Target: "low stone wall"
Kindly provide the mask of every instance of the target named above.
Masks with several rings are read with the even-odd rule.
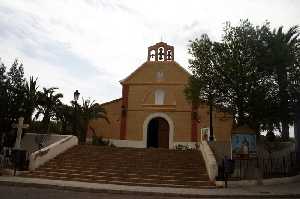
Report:
[[[108,141],[117,147],[124,147],[128,148],[126,147],[133,148],[145,148],[143,141],[130,140],[126,140],[110,139],[105,139],[105,138],[102,140]]]
[[[270,175],[273,170],[277,172],[281,169],[283,173],[291,170],[289,165],[289,161],[291,157],[291,152],[295,151],[295,144],[291,142],[285,142],[280,143],[283,149],[274,151],[270,155],[265,148],[264,144],[262,140],[257,142],[257,158],[253,158],[248,160],[247,159],[241,160],[235,160],[235,168],[234,172],[231,176],[232,178],[241,179],[248,179],[248,180],[266,177],[266,173],[271,173],[267,175]],[[209,143],[211,148],[214,153],[219,166],[222,166],[222,162],[225,156],[231,158],[231,146],[230,142],[225,142],[215,141]],[[285,158],[285,160],[282,159]]]
[[[270,186],[271,185],[285,184],[287,183],[300,182],[300,175],[296,175],[296,176],[287,177],[277,178],[264,179],[248,180],[242,180],[232,181],[228,181],[228,186],[229,188],[240,187],[245,187],[261,185],[260,186],[266,185]],[[225,187],[225,182],[223,181],[216,181],[216,186],[219,187]]]
[[[258,142],[257,145],[257,156],[261,158],[268,158],[272,157],[273,158],[285,156],[295,151],[295,144],[291,142],[282,143],[284,147],[280,150],[279,150],[272,152],[271,157],[270,155],[266,149],[265,150],[264,145],[262,142]],[[224,158],[226,156],[230,158],[231,156],[231,144],[230,142],[214,141],[212,142],[209,143],[209,144],[213,151],[216,157],[216,159],[219,165],[221,165]]]
[[[202,141],[200,144],[200,149],[202,153],[202,155],[204,159],[206,167],[209,177],[209,178],[211,182],[215,182],[215,179],[218,174],[218,167],[217,162],[215,156],[210,147],[206,141]]]
[[[29,169],[30,171],[34,170],[45,163],[46,162],[54,158],[58,155],[62,153],[72,147],[78,144],[78,138],[75,136],[71,135],[67,135],[62,139],[46,147],[31,154],[29,160]]]
[[[291,153],[291,152],[295,152],[295,143],[291,142],[281,142],[280,144],[282,145],[282,149],[273,151],[272,152],[271,154],[267,151],[265,147],[263,142],[258,142],[257,145],[257,156],[263,158],[273,158],[285,156]]]
[[[30,133],[26,133],[22,139],[21,144],[21,148],[24,149],[31,154],[32,153],[39,150],[38,142],[37,144],[36,141],[37,137],[42,136],[43,142],[43,148],[48,146],[54,143],[67,137],[68,135],[50,134],[42,134]]]

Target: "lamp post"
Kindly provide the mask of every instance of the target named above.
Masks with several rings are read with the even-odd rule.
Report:
[[[74,132],[72,133],[78,134],[77,129],[77,112],[78,104],[77,102],[79,98],[80,94],[78,90],[77,89],[74,93],[74,107],[75,105],[74,109],[75,107],[74,113],[74,117],[73,130]],[[81,135],[77,135],[78,137]]]
[[[214,131],[213,124],[213,106],[214,98],[212,94],[210,94],[208,98],[209,108],[209,130],[210,128],[209,133],[210,133],[209,136],[209,141],[214,141],[214,133],[213,129]]]
[[[78,90],[77,89],[74,93],[74,99],[76,105],[79,98],[80,94]]]

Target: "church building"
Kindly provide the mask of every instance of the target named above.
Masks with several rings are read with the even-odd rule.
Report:
[[[107,113],[109,123],[102,119],[92,121],[90,124],[89,136],[93,133],[97,136],[110,141],[116,146],[125,147],[147,148],[152,147],[165,148],[172,149],[179,145],[183,146],[195,147],[197,142],[209,138],[209,108],[205,103],[197,107],[192,105],[186,98],[184,92],[185,87],[191,74],[177,63],[174,59],[174,47],[162,42],[158,43],[149,47],[147,61],[144,63],[128,76],[120,82],[122,86],[122,97],[106,103],[102,104]],[[232,128],[232,115],[222,112],[215,108],[213,114],[214,140],[222,142],[229,142]]]

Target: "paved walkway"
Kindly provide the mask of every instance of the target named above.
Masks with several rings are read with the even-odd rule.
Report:
[[[41,199],[39,198],[47,199],[51,199],[55,198],[60,199],[60,198],[67,199],[83,199],[81,198],[88,199],[142,199],[181,199],[188,198],[190,199],[199,197],[200,196],[194,197],[172,196],[173,197],[161,195],[144,195],[133,193],[99,193],[83,191],[66,190],[47,188],[26,187],[18,186],[14,186],[0,185],[1,199]],[[214,196],[203,196],[200,198],[210,198],[212,197],[217,198]],[[249,196],[246,198],[261,198],[263,197]],[[239,198],[241,199],[245,199],[245,197],[235,196],[235,199]],[[272,196],[271,199],[283,198],[281,197],[277,197]],[[221,196],[219,198],[226,198]]]
[[[3,186],[18,186],[35,187],[47,189],[52,188],[59,190],[79,191],[83,192],[108,193],[112,194],[115,193],[137,194],[162,196],[191,197],[222,197],[220,198],[229,197],[271,197],[285,197],[300,198],[300,182],[289,183],[276,185],[254,186],[238,187],[234,188],[222,189],[202,189],[180,188],[155,187],[135,186],[116,185],[110,184],[102,184],[82,182],[68,181],[55,180],[39,179],[32,178],[12,177],[6,177],[2,176],[0,179],[0,184]]]

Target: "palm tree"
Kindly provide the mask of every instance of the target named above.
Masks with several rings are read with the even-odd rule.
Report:
[[[35,118],[38,118],[42,113],[43,117],[42,122],[44,130],[46,130],[48,133],[50,120],[55,118],[56,117],[56,113],[58,108],[62,103],[59,99],[63,97],[63,94],[59,93],[55,93],[58,88],[53,87],[49,88],[43,88],[43,92],[39,92],[39,100],[38,98],[39,104]]]
[[[294,26],[289,29],[286,33],[283,32],[283,28],[282,26],[278,28],[278,30],[274,29],[269,41],[270,47],[270,52],[269,56],[271,57],[271,63],[269,69],[274,75],[276,79],[278,86],[279,91],[278,96],[280,102],[280,106],[279,111],[280,111],[281,129],[282,139],[289,139],[289,125],[290,121],[289,110],[289,89],[288,91],[289,83],[289,75],[291,67],[295,64],[296,60],[295,54],[295,50],[299,44],[298,36],[299,36],[298,26]]]
[[[300,38],[299,41],[298,39],[299,43],[297,50],[296,48],[296,64],[295,64],[291,74],[290,77],[291,84],[290,87],[292,98],[293,108],[294,114],[293,112],[294,120],[294,134],[296,143],[296,147],[295,151],[296,151],[297,164],[300,165]]]
[[[100,118],[104,119],[108,122],[109,122],[105,109],[97,103],[95,103],[95,101],[86,100],[82,99],[82,106],[79,106],[77,112],[78,110],[79,120],[80,120],[79,123],[79,139],[80,143],[85,143],[86,141],[87,132],[88,130],[90,121],[94,119],[98,119]]]
[[[38,89],[37,82],[37,78],[35,79],[31,76],[29,80],[30,81],[26,81],[25,86],[25,97],[24,101],[25,113],[25,121],[30,124],[31,124],[32,120],[32,116],[35,109],[37,108],[39,96],[37,89]]]

